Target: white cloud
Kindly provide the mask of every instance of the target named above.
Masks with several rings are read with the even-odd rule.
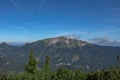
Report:
[[[56,35],[57,36],[79,36],[89,34],[89,32],[81,31],[77,31],[79,30],[75,31],[70,31],[62,32]]]
[[[120,39],[113,39],[109,37],[95,37],[91,39],[92,42],[97,44],[106,45],[116,46],[120,46]]]

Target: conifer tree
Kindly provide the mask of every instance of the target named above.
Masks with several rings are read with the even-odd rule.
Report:
[[[51,68],[49,62],[50,64],[50,60],[49,56],[46,56],[46,59],[44,64],[43,73],[44,71],[45,80],[50,80],[50,78],[52,74]]]
[[[33,52],[35,51],[31,50],[29,56],[29,61],[25,66],[25,70],[26,72],[31,74],[35,74],[37,69],[37,63],[35,58],[33,54],[35,53]]]

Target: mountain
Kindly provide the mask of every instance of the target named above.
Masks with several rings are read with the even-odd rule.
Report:
[[[93,70],[98,70],[103,69],[108,67],[117,65],[116,55],[117,56],[119,56],[120,54],[120,47],[98,46],[100,45],[98,45],[89,43],[85,41],[83,41],[73,37],[61,37],[50,38],[33,42],[32,43],[28,43],[20,47],[12,46],[5,43],[0,44],[0,56],[1,54],[0,60],[2,60],[5,62],[1,63],[2,67],[0,67],[2,71],[3,65],[5,69],[3,69],[3,70],[15,72],[18,71],[22,71],[24,68],[25,63],[27,63],[29,55],[29,51],[32,49],[34,49],[36,59],[38,62],[38,66],[40,69],[43,65],[45,58],[46,55],[50,56],[51,60],[51,65],[54,70],[58,67],[65,67],[71,69],[77,69],[79,68],[86,71]],[[1,57],[5,55],[7,57],[3,58],[5,57]]]
[[[14,58],[13,58],[15,54],[15,52],[19,49],[17,47],[9,45],[6,43],[4,42],[0,44],[0,71],[4,70],[2,71],[7,71],[12,68],[9,68],[8,64],[9,65],[13,65],[14,63]]]

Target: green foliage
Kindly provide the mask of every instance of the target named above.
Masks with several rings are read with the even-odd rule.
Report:
[[[86,74],[79,69],[75,71],[75,80],[86,80]]]
[[[0,74],[0,80],[120,80],[120,68],[116,67],[114,68],[110,68],[105,70],[97,71],[88,72],[87,74],[87,72],[83,72],[80,70],[72,71],[67,69],[61,68],[59,68],[56,72],[52,72],[51,71],[52,75],[47,74],[47,75],[43,75],[43,73],[45,74],[45,72],[40,71],[42,72],[35,74],[37,75],[25,73],[17,74]]]
[[[98,71],[94,71],[87,74],[87,79],[85,80],[120,80],[120,68],[114,67],[116,68],[111,68],[104,70]]]
[[[37,69],[37,63],[35,57],[33,55],[34,51],[32,50],[31,49],[29,56],[29,60],[28,64],[25,65],[25,70],[26,72],[31,74],[35,74]]]
[[[54,80],[58,79],[56,80],[73,80],[74,79],[74,75],[71,70],[68,70],[63,68],[59,68],[56,73],[56,79]]]
[[[49,56],[46,56],[46,58],[43,69],[42,68],[41,73],[42,77],[41,75],[42,79],[43,80],[50,80],[52,73],[51,68],[49,62],[50,64],[50,60]]]

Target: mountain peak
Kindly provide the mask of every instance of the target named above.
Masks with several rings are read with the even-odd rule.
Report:
[[[11,46],[4,42],[0,43],[0,50],[11,48]]]
[[[74,36],[58,36],[60,37],[56,37],[54,38],[63,39],[69,39],[78,40],[80,39]]]
[[[3,42],[1,43],[0,44],[1,45],[9,46],[8,45],[8,44],[4,42]]]
[[[90,43],[88,43],[88,42],[80,40],[79,38],[75,37],[71,36],[73,37],[69,36],[60,36],[58,37],[49,38],[41,40],[40,40],[33,42],[32,46],[33,45],[39,45],[40,44],[46,46],[60,47],[64,48],[62,47],[74,47],[78,46],[82,47],[80,46],[85,46]]]
[[[86,46],[84,45],[88,44],[88,42],[80,40],[78,40],[80,39],[75,37],[69,36],[59,36],[61,37],[50,38],[43,40],[48,43],[48,46],[53,45],[60,45],[60,43],[62,47],[63,46],[65,45],[69,47],[76,46]]]

